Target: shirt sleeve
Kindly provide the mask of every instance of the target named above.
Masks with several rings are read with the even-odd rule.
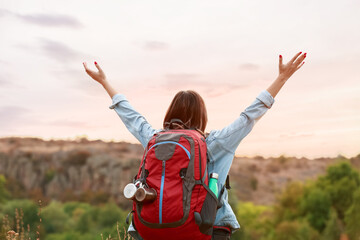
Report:
[[[112,98],[112,103],[109,107],[110,109],[114,109],[127,128],[140,142],[143,146],[145,148],[147,144],[151,137],[155,134],[156,130],[152,128],[152,127],[143,116],[134,109],[130,104],[124,95],[117,93]]]
[[[236,120],[229,125],[225,127],[221,130],[215,130],[208,136],[212,136],[221,147],[225,150],[229,152],[234,153],[242,139],[249,134],[253,127],[256,123],[272,106],[275,100],[272,96],[267,90],[263,90],[256,98],[252,103],[252,104],[245,109]]]

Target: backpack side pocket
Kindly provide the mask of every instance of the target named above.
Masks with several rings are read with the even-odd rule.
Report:
[[[195,221],[196,223],[199,227],[200,232],[207,235],[212,235],[213,230],[213,226],[215,221],[217,211],[219,202],[215,194],[205,185],[202,185],[206,188],[207,192],[207,193],[206,197],[204,201],[200,212],[194,212]]]

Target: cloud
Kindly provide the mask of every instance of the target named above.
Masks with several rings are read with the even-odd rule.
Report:
[[[30,109],[19,106],[10,105],[6,106],[0,106],[0,133],[7,132],[13,132],[15,131],[20,132],[24,126],[42,126],[40,127],[48,126],[52,126],[74,128],[85,128],[90,129],[102,127],[107,127],[104,125],[92,125],[86,122],[72,120],[62,119],[52,120],[50,121],[38,118],[36,119],[30,116],[33,112]]]
[[[243,89],[248,87],[248,85],[244,85],[228,83],[221,83],[216,84],[208,85],[207,92],[206,90],[206,95],[209,97],[216,97],[224,95],[237,90],[239,89]]]
[[[159,41],[135,41],[131,44],[135,44],[134,45],[145,50],[154,51],[160,51],[165,50],[169,48],[169,45],[167,43]]]
[[[26,22],[27,23],[48,27],[61,27],[66,26],[64,27],[78,28],[83,27],[83,25],[79,20],[72,16],[61,14],[20,14],[4,9],[0,9],[0,17],[2,17],[6,15],[10,15],[15,17]]]
[[[28,109],[23,107],[15,106],[0,106],[0,128],[2,131],[6,131],[19,129],[21,128],[21,124],[26,122],[28,120],[24,117],[31,111]],[[30,123],[31,120],[28,119]]]
[[[296,138],[311,137],[315,135],[315,133],[313,132],[291,132],[293,133],[283,134],[279,134],[280,138]]]
[[[243,63],[245,64],[241,64],[239,67],[240,70],[253,71],[257,70],[261,67],[259,65],[250,63]]]
[[[57,78],[65,88],[78,91],[83,94],[94,97],[95,96],[103,96],[104,92],[100,84],[98,83],[89,76],[88,76],[83,67],[82,62],[78,62],[78,68],[74,68],[65,66],[60,70],[50,70],[51,75],[55,76],[56,80]],[[96,70],[93,66],[92,70]]]
[[[202,75],[190,73],[180,73],[176,74],[165,74],[166,82],[162,85],[165,89],[170,90],[178,90],[193,89],[203,91],[209,97],[217,97],[231,92],[240,89],[246,88],[249,86],[247,85],[236,84],[229,82],[217,82],[207,81],[201,80]]]
[[[0,73],[0,87],[3,88],[12,88],[21,89],[25,89],[26,87],[18,83],[21,82],[21,79],[11,74],[5,73]]]
[[[41,47],[47,56],[53,59],[62,63],[77,59],[80,57],[80,53],[66,45],[60,42],[54,41],[49,39],[41,38]]]
[[[51,26],[49,27],[65,26],[75,28],[79,28],[83,26],[77,19],[71,16],[65,15],[56,15],[38,14],[35,14],[31,15],[18,15],[18,17],[25,21],[30,23],[35,24],[42,26]]]
[[[47,56],[52,59],[57,61],[64,65],[65,65],[71,62],[80,60],[82,58],[87,55],[76,50],[61,42],[49,39],[42,37],[38,37],[40,43],[39,46],[34,47],[34,46],[24,43],[12,45],[15,47],[19,49]],[[82,62],[81,60],[80,63]]]
[[[12,83],[8,81],[3,79],[3,76],[0,75],[0,86],[3,87],[7,87],[12,85]]]
[[[0,64],[9,65],[10,65],[10,62],[6,61],[0,59]]]
[[[4,17],[3,16],[14,14],[10,11],[5,9],[0,8],[0,17]]]
[[[195,83],[199,80],[195,80],[200,77],[202,77],[198,74],[186,73],[178,73],[176,74],[165,74],[166,82],[170,87],[175,85],[175,86],[179,84],[188,84]]]
[[[170,47],[169,46],[167,43],[158,41],[147,41],[143,46],[144,49],[147,50],[164,50]]]
[[[89,129],[94,128],[98,128],[102,126],[97,126],[89,125],[87,122],[75,121],[64,119],[59,119],[57,120],[44,122],[44,124],[54,126],[61,127],[78,128],[85,128]]]

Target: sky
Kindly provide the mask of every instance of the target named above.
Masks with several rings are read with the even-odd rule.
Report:
[[[332,1],[318,0],[289,1],[285,0],[229,0],[225,1],[205,0],[138,0],[78,1],[0,0],[0,137],[40,137],[46,139],[74,139],[85,136],[93,140],[138,142],[127,130],[114,110],[109,109],[111,99],[103,88],[86,74],[81,62],[86,62],[91,69],[96,70],[94,60],[102,67],[108,80],[118,92],[124,94],[135,109],[143,115],[154,128],[159,129],[168,106],[174,95],[180,90],[193,89],[202,95],[207,107],[209,121],[206,131],[220,129],[234,121],[247,106],[251,104],[262,90],[267,89],[278,75],[278,54],[282,55],[286,63],[299,51],[308,53],[304,65],[289,79],[275,98],[274,104],[256,124],[248,136],[243,139],[235,153],[240,156],[250,156],[261,155],[266,157],[283,155],[310,158],[343,156],[352,157],[360,154],[360,2],[355,0]]]

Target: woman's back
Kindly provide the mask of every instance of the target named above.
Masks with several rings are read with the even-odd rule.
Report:
[[[257,121],[270,109],[274,102],[274,99],[268,91],[264,89],[257,97],[251,105],[244,110],[236,120],[229,125],[220,130],[212,130],[206,138],[208,157],[208,173],[215,172],[219,174],[218,185],[219,192],[223,188],[233,160],[236,149],[243,138],[247,136]],[[112,99],[112,103],[108,108],[114,109],[131,133],[135,133],[134,135],[145,148],[148,142],[153,135],[161,130],[152,128],[145,118],[134,109],[122,94],[116,94]],[[227,201],[227,191],[225,190],[220,200],[223,205],[219,210],[215,221],[215,225],[224,226],[229,226],[233,231],[240,227],[235,215]]]

